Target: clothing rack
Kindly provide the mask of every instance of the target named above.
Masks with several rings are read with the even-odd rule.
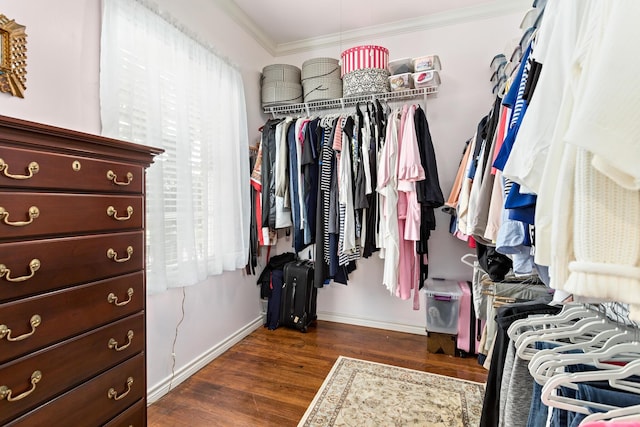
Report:
[[[426,87],[422,88],[374,94],[355,96],[329,100],[293,104],[266,106],[262,108],[265,114],[281,114],[300,112],[304,111],[309,116],[311,110],[319,110],[343,108],[365,102],[379,100],[390,101],[424,96],[426,102],[427,95],[438,93],[438,87]]]

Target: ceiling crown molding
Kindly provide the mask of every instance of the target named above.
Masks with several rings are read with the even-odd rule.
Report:
[[[476,6],[461,8],[425,16],[395,22],[336,33],[325,36],[278,44],[264,33],[237,5],[233,0],[217,0],[222,9],[239,25],[245,29],[259,44],[275,57],[310,51],[314,49],[336,46],[348,45],[373,38],[385,37],[459,24],[472,21],[491,18],[518,12],[524,12],[531,8],[532,0],[496,0]]]
[[[280,44],[276,46],[275,56],[280,56],[303,52],[319,48],[351,44],[376,38],[385,37],[459,24],[482,19],[491,18],[517,12],[524,12],[531,7],[531,0],[512,0],[504,1],[500,0],[477,6],[462,8],[425,16],[374,26],[366,27],[355,30],[345,31],[321,37],[311,38],[293,42]]]
[[[259,43],[259,44],[273,56],[277,56],[277,46],[274,40],[267,36],[264,32],[247,14],[241,9],[237,5],[233,0],[214,0],[219,7],[224,12]]]

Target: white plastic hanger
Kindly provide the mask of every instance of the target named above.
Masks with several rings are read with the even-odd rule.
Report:
[[[539,8],[531,8],[526,12],[521,21],[520,26],[520,30],[524,30],[530,27],[534,27],[539,17],[543,10]]]
[[[587,309],[583,304],[566,304],[562,309],[560,313],[553,315],[548,315],[530,316],[525,319],[521,319],[516,321],[508,328],[507,332],[511,340],[516,340],[521,333],[532,328],[549,327],[555,326],[582,318],[599,316],[596,311]]]
[[[587,353],[581,353],[563,354],[561,358],[550,359],[540,364],[535,373],[534,378],[540,385],[545,384],[552,380],[555,376],[565,374],[557,374],[558,370],[570,365],[583,364],[591,365],[601,370],[600,372],[610,372],[619,368],[619,366],[608,362],[614,361],[635,362],[640,358],[640,343],[637,341],[630,341],[613,345],[607,348]],[[634,388],[638,387],[637,383]]]
[[[615,345],[627,343],[633,341],[633,334],[625,332],[613,336],[603,344],[602,348],[594,350],[588,353],[570,353],[537,355],[532,359],[533,363],[529,367],[531,375],[538,384],[543,385],[552,377],[559,372],[564,372],[566,366],[578,364],[589,364],[597,368],[604,370],[617,368],[617,365],[602,362],[598,359],[598,355]],[[622,356],[613,356],[609,359],[605,358],[602,360],[608,360],[621,359]],[[627,357],[627,360],[637,358],[637,354]],[[589,356],[585,360],[585,355]]]
[[[607,420],[616,421],[640,421],[640,405],[632,405],[634,406],[625,407],[612,410],[604,412],[600,412],[589,415],[582,420],[580,425],[595,421]]]
[[[605,319],[599,318],[585,318],[580,320],[573,325],[563,327],[534,331],[539,333],[525,336],[526,332],[519,336],[515,345],[518,357],[525,360],[530,360],[539,350],[535,348],[534,344],[539,341],[550,342],[558,342],[563,339],[573,343],[580,341],[590,341],[598,332],[609,331],[612,329],[612,324]]]
[[[553,348],[539,350],[532,358],[528,365],[528,368],[532,376],[539,384],[543,385],[549,377],[545,375],[545,369],[541,369],[543,364],[551,362],[560,362],[567,357],[568,352],[577,350],[586,353],[596,351],[601,349],[608,345],[631,341],[634,337],[628,330],[622,330],[617,327],[613,327],[610,329],[599,332],[594,338],[588,341],[568,344],[563,344]]]
[[[605,348],[587,353],[578,353],[564,354],[562,358],[554,360],[550,360],[541,364],[537,371],[538,374],[543,374],[548,377],[553,375],[559,369],[569,365],[586,364],[591,365],[604,371],[609,371],[619,367],[611,362],[615,361],[622,362],[633,362],[640,358],[640,344],[636,341],[627,341],[615,344]]]
[[[589,341],[567,344],[563,344],[553,348],[540,350],[531,363],[535,365],[538,359],[548,354],[566,353],[572,350],[582,350],[583,353],[603,351],[612,346],[618,344],[637,340],[636,332],[617,324],[611,324],[611,329],[601,331]]]
[[[576,383],[595,381],[608,381],[610,386],[614,388],[634,393],[640,394],[640,384],[629,382],[623,380],[631,376],[640,374],[640,359],[637,359],[620,368],[598,371],[559,374],[550,379],[542,388],[541,397],[542,401],[548,406],[589,415],[592,411],[588,408],[607,411],[614,410],[619,408],[615,406],[580,400],[580,399],[557,395],[555,391],[560,387],[565,387],[577,389]],[[639,347],[640,343],[634,343],[636,352]],[[636,357],[640,356],[638,353]]]
[[[576,322],[571,321],[549,322],[543,324],[541,328],[528,330],[521,332],[514,341],[515,346],[518,347],[527,339],[531,337],[542,339],[543,336],[550,337],[555,333],[556,334],[564,332],[568,333],[570,336],[577,333],[586,325],[590,325],[595,322],[596,323],[604,322],[604,319],[599,318],[597,315],[593,317],[580,317]]]

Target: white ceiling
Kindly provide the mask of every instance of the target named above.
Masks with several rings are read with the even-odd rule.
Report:
[[[215,0],[221,5],[222,9],[254,36],[258,42],[275,56],[298,52],[314,47],[330,45],[338,42],[353,41],[376,35],[394,34],[456,23],[467,20],[478,19],[524,10],[532,5],[532,0],[271,0]]]

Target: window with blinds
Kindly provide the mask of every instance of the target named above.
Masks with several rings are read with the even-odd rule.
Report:
[[[208,276],[244,267],[248,259],[249,187],[248,134],[243,84],[239,71],[175,24],[138,1],[104,0],[103,5],[100,88],[103,135],[142,144],[163,147],[165,151],[147,173],[147,280],[149,292],[160,292],[169,287],[186,286],[200,282]]]

